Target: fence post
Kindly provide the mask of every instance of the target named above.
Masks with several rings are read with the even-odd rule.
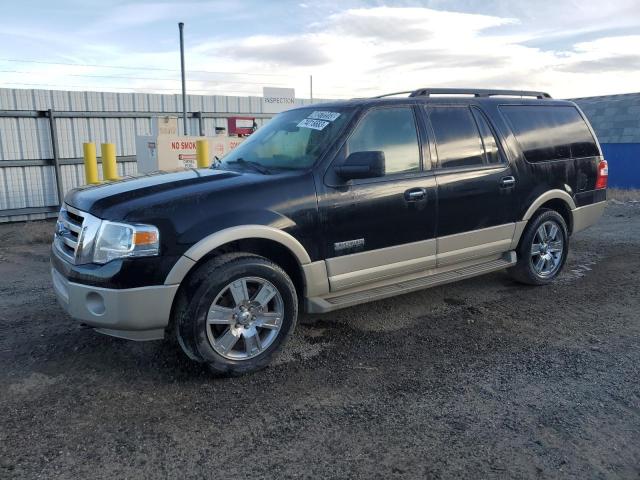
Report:
[[[99,183],[98,170],[97,166],[96,151],[96,147],[94,142],[90,142],[88,143],[83,143],[84,164],[85,170],[85,178],[87,184],[95,184]]]
[[[204,119],[201,111],[199,112],[195,112],[194,115],[198,119],[199,131],[199,136],[205,136],[204,129]]]
[[[64,200],[64,196],[61,173],[59,156],[58,152],[57,131],[55,119],[55,114],[53,109],[48,109],[47,114],[48,118],[51,138],[52,152],[54,164],[54,171],[58,195],[58,206],[62,206]]]
[[[101,145],[103,176],[104,180],[118,180],[119,178],[117,170],[116,155],[115,144],[111,143],[103,143]]]
[[[196,140],[196,148],[197,168],[209,168],[209,145],[208,140]]]

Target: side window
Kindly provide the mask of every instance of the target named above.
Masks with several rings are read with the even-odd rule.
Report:
[[[484,146],[486,163],[489,164],[497,164],[502,162],[495,137],[483,113],[473,107],[471,110],[479,128],[482,140]]]
[[[355,152],[366,151],[383,151],[385,155],[385,162],[386,174],[393,174],[407,172],[417,172],[420,168],[420,157],[416,126],[413,112],[410,107],[396,107],[392,108],[381,108],[370,111],[358,125],[347,142],[347,155]]]
[[[441,168],[480,166],[484,164],[484,151],[478,128],[469,108],[465,107],[433,107],[430,112],[430,118],[434,132],[439,163]]]
[[[500,107],[513,131],[526,159],[531,162],[535,162],[594,156],[600,155],[594,139],[585,122],[575,107],[571,106],[519,105],[505,105]]]

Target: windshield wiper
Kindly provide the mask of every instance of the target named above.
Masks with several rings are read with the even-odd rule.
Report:
[[[238,159],[228,161],[229,164],[236,163],[243,166],[248,166],[259,173],[264,174],[271,174],[271,170],[259,163],[254,161],[248,161],[241,157],[237,158]]]

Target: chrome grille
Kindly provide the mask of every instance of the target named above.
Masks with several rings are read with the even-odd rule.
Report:
[[[54,243],[60,253],[71,262],[75,263],[84,218],[81,212],[77,210],[73,211],[69,206],[64,205],[60,211],[56,226]]]
[[[94,240],[100,226],[101,220],[87,213],[83,212],[65,204],[61,209],[58,217],[54,239],[54,247],[65,259],[74,264],[87,263],[91,263],[91,254]]]

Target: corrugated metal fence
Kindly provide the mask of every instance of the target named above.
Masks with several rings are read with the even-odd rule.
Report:
[[[119,175],[126,175],[136,173],[135,153],[135,136],[151,134],[151,119],[156,116],[179,115],[182,98],[179,94],[159,94],[7,89],[0,89],[0,222],[29,220],[55,216],[59,206],[59,188],[63,193],[84,183],[84,168],[82,158],[82,146],[83,142],[114,143],[117,150]],[[263,113],[261,97],[212,96],[187,95],[188,122],[189,135],[214,136],[216,127],[227,127],[226,117],[241,115],[254,116],[259,127],[274,115]],[[296,99],[297,106],[327,100]],[[183,122],[178,122],[180,135]]]

